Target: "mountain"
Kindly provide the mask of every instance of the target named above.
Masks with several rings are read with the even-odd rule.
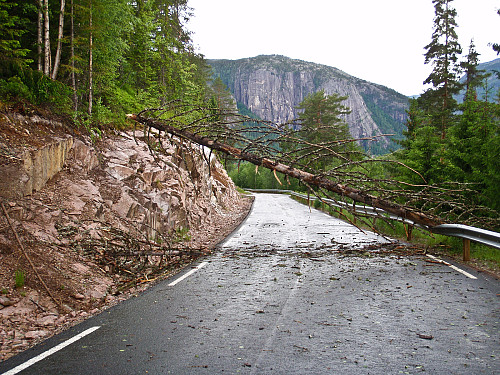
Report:
[[[352,76],[336,68],[277,55],[262,55],[256,57],[237,60],[207,60],[213,70],[214,76],[219,76],[234,96],[240,109],[248,110],[261,119],[281,123],[297,118],[297,106],[308,95],[322,89],[328,94],[336,93],[349,98],[343,103],[353,111],[346,118],[352,136],[357,139],[385,134],[394,134],[394,137],[380,137],[377,142],[360,141],[364,148],[373,154],[384,154],[398,147],[393,139],[402,138],[409,98],[391,89]]]

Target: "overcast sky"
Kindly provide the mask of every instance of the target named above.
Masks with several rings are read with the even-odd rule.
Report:
[[[193,32],[192,38],[198,52],[210,59],[237,59],[265,54],[279,54],[293,58],[333,66],[351,75],[392,88],[405,95],[420,94],[425,88],[423,82],[431,72],[431,67],[424,64],[424,47],[430,42],[433,29],[434,7],[431,0],[254,0],[250,1],[236,0],[188,0],[188,5],[193,8],[194,15],[187,25],[187,29]],[[500,6],[500,0],[454,0],[451,5],[457,10],[458,38],[465,54],[473,37],[481,62],[490,61],[498,57],[487,43],[500,43],[500,16],[495,13]]]

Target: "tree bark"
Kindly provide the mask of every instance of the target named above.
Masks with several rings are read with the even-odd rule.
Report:
[[[78,109],[78,99],[76,85],[75,63],[75,59],[74,36],[74,0],[71,0],[70,8],[71,14],[71,18],[70,16],[71,21],[70,42],[70,51],[71,57],[70,55],[71,63],[71,81],[73,93],[73,106],[75,113]]]
[[[57,47],[55,59],[51,78],[54,80],[57,78],[58,71],[60,64],[62,49],[62,42],[63,34],[64,20],[65,4],[65,0],[61,0],[60,14],[59,17],[58,34]]]
[[[89,94],[88,101],[89,99],[88,108],[88,113],[91,118],[92,114],[93,91],[93,46],[92,13],[93,9],[92,8],[92,0],[90,0],[89,25],[89,34],[90,32],[89,39]]]
[[[387,212],[412,221],[416,224],[432,227],[443,223],[437,218],[431,217],[423,213],[411,210],[401,205],[385,200],[343,184],[337,183],[324,177],[318,176],[283,164],[278,162],[249,153],[242,152],[242,151],[229,145],[218,142],[168,125],[160,121],[146,118],[132,114],[127,117],[149,127],[157,129],[194,142],[235,157],[272,170],[300,180],[310,184],[352,199],[356,201],[373,207],[382,209]]]
[[[50,31],[49,8],[49,0],[43,0],[44,25],[44,74],[50,77],[51,65],[51,60],[50,39]]]
[[[38,9],[37,30],[37,51],[38,63],[37,65],[38,71],[43,71],[42,57],[43,51],[42,52],[43,38],[43,0],[37,0]]]

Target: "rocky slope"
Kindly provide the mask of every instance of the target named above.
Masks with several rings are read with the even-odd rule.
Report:
[[[163,141],[163,151],[155,140],[149,139],[141,132],[125,132],[104,138],[95,144],[71,130],[64,122],[42,116],[31,109],[25,109],[20,113],[3,111],[0,116],[0,200],[6,212],[0,211],[0,340],[0,361],[62,329],[101,310],[213,249],[216,244],[241,222],[248,212],[251,202],[240,195],[218,160],[199,147],[174,138]]]
[[[284,123],[297,117],[296,107],[308,95],[321,89],[325,90],[326,94],[338,93],[348,97],[345,103],[353,112],[345,118],[353,138],[362,138],[386,134],[395,134],[396,138],[402,134],[408,106],[408,98],[388,88],[359,79],[335,68],[275,55],[236,60],[208,60],[215,75],[220,77],[239,103],[244,105],[259,118],[277,123]],[[361,142],[366,149],[376,153],[387,152],[394,144],[389,137],[385,137],[376,142]]]

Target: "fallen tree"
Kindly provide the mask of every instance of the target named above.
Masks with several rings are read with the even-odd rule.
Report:
[[[411,221],[416,224],[428,227],[432,227],[443,223],[443,220],[437,217],[423,213],[354,188],[345,184],[335,182],[328,178],[319,174],[314,174],[253,153],[244,151],[230,145],[190,131],[170,125],[166,121],[134,114],[126,116],[150,129],[155,129],[196,143],[234,157],[238,159],[247,161],[257,166],[261,166],[271,170],[302,181],[307,184],[316,186],[323,189],[351,199],[354,201],[377,208]]]

